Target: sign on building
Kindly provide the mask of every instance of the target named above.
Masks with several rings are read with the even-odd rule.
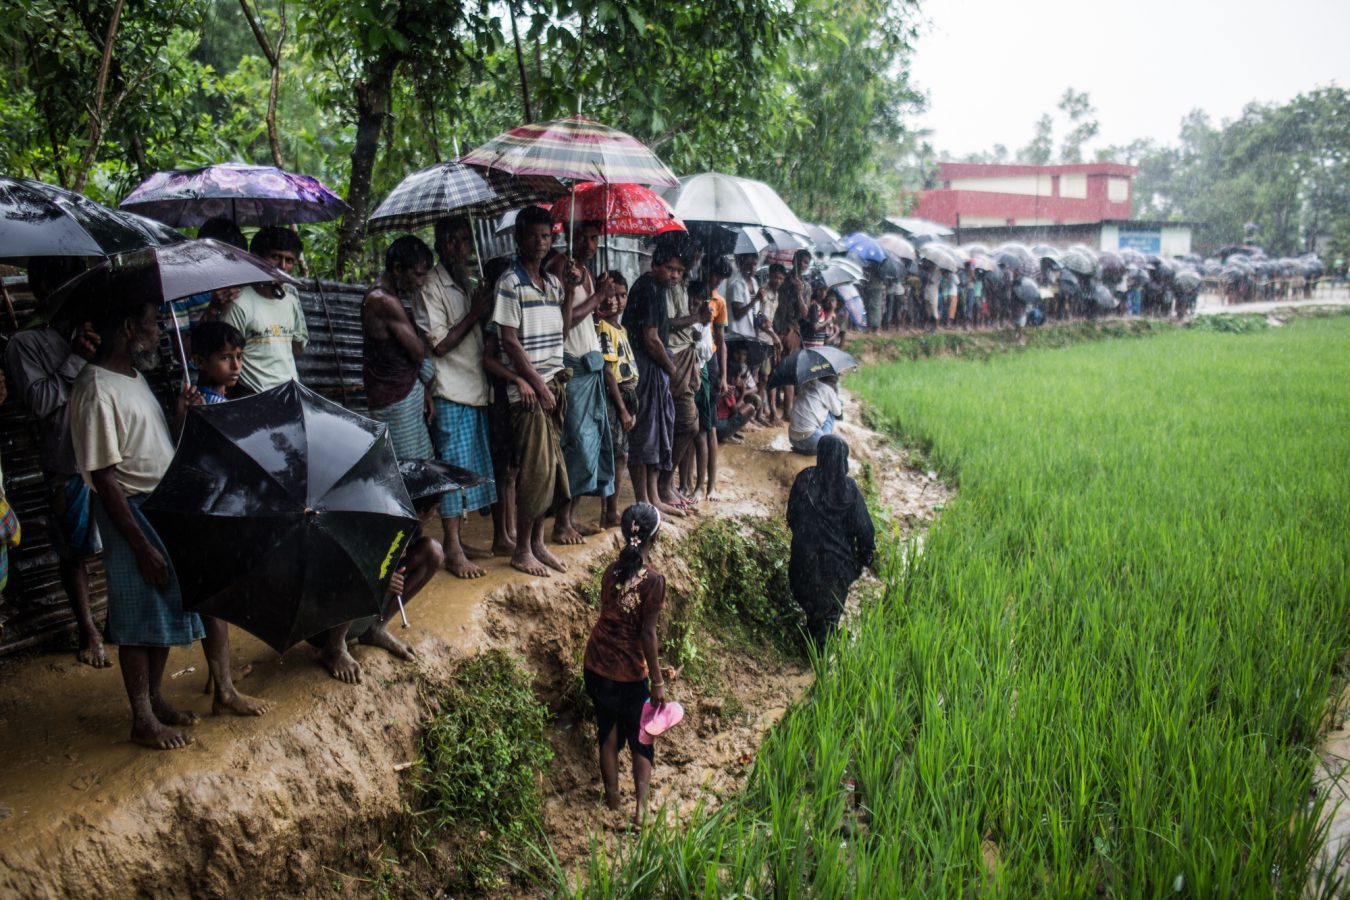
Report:
[[[1159,254],[1161,250],[1161,230],[1122,230],[1118,233],[1118,249],[1132,249],[1145,254]]]

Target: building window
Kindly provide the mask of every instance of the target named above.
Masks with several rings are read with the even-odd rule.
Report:
[[[1115,203],[1120,203],[1127,202],[1129,198],[1129,179],[1121,177],[1108,177],[1108,201]]]
[[[1067,174],[1059,176],[1059,196],[1064,198],[1081,199],[1087,199],[1087,174]]]

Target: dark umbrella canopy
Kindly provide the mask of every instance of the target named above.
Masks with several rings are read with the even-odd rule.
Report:
[[[467,469],[437,460],[402,460],[398,466],[400,476],[411,499],[416,501],[431,497],[438,497],[443,494],[482,484],[489,480]]]
[[[190,170],[157,172],[136,188],[121,202],[120,207],[178,227],[198,227],[213,218],[223,217],[243,226],[330,221],[350,211],[350,207],[328,187],[314,177],[292,173],[270,166],[258,166],[239,163],[221,163]]]
[[[411,230],[430,225],[443,216],[458,215],[491,216],[563,195],[567,189],[558,180],[549,176],[516,177],[497,170],[481,170],[455,162],[443,162],[406,176],[377,207],[368,220],[368,230],[372,233],[400,230]]]
[[[302,640],[339,624],[381,612],[390,577],[419,524],[384,425],[361,417],[292,381],[256,395],[229,403],[192,407],[173,464],[142,508],[163,539],[178,577],[186,609],[230,621],[282,652]]]
[[[859,363],[852,355],[833,347],[824,346],[812,348],[804,348],[788,354],[770,373],[765,386],[772,388],[795,384],[799,385],[817,379],[841,374],[858,367]]]
[[[1023,276],[1017,281],[1013,289],[1014,298],[1019,303],[1034,305],[1040,301],[1040,289],[1032,278]]]
[[[73,321],[82,321],[96,317],[98,311],[122,303],[148,299],[166,301],[223,288],[273,281],[291,283],[293,279],[251,254],[214,239],[189,241],[125,253],[111,257],[64,284],[49,300],[49,308],[54,316]]]
[[[157,224],[152,226],[65,189],[41,182],[0,176],[0,259],[21,259],[36,256],[99,257],[169,243],[183,238]]]

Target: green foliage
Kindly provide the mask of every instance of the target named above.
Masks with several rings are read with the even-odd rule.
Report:
[[[681,555],[689,562],[694,586],[687,592],[672,592],[670,621],[664,641],[675,665],[700,664],[700,643],[708,631],[714,631],[722,642],[730,641],[750,653],[762,652],[765,645],[798,658],[807,655],[801,629],[802,615],[792,596],[787,576],[791,537],[783,520],[754,517],[714,518],[702,523],[681,547]]]
[[[1191,323],[1190,327],[1194,330],[1239,334],[1247,334],[1266,330],[1270,326],[1264,314],[1217,314],[1199,317]]]
[[[981,365],[950,358],[863,368],[851,385],[891,421],[906,423],[902,438],[927,441],[943,468],[961,473],[962,488],[922,543],[909,546],[880,603],[867,607],[850,640],[834,647],[807,703],[789,713],[763,746],[744,794],[711,814],[694,815],[680,827],[653,828],[615,854],[593,855],[585,882],[562,885],[577,896],[892,896],[898,885],[913,896],[1336,896],[1340,888],[1318,865],[1326,800],[1312,792],[1320,725],[1341,685],[1336,670],[1350,640],[1350,562],[1343,537],[1350,525],[1342,412],[1350,404],[1349,319],[1298,322],[1243,339],[1173,328],[1147,341],[1114,341],[997,357]]]
[[[520,833],[539,818],[540,796],[538,773],[553,755],[545,736],[547,710],[536,698],[528,675],[510,655],[496,649],[471,659],[458,669],[450,683],[437,691],[434,700],[438,708],[425,724],[417,773],[416,788],[426,827],[434,831],[484,829],[495,835]]]
[[[908,335],[873,334],[853,336],[850,340],[850,352],[881,360],[914,360],[943,356],[956,356],[969,359],[986,359],[997,354],[1018,352],[1022,349],[1014,332],[1003,329],[977,332],[945,331]],[[1175,325],[1168,321],[1149,318],[1110,318],[1049,325],[1026,330],[1026,348],[1066,347],[1078,343],[1109,338],[1143,336],[1174,329]]]

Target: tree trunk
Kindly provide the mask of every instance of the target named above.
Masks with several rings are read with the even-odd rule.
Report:
[[[367,67],[364,79],[354,87],[357,104],[357,123],[354,147],[351,156],[351,170],[346,200],[351,208],[340,229],[337,256],[337,277],[342,279],[348,263],[360,260],[363,249],[374,165],[379,149],[381,131],[385,118],[390,114],[394,63],[390,58],[380,57]]]
[[[278,168],[283,168],[283,159],[280,148],[276,119],[277,100],[279,91],[280,61],[283,47],[287,32],[286,9],[284,1],[279,5],[279,32],[275,47],[273,47],[264,32],[256,14],[247,0],[239,0],[241,6],[254,37],[270,66],[271,71],[266,120],[270,150],[274,165]]]
[[[90,111],[89,132],[71,188],[75,192],[82,192],[100,146],[105,127],[104,116],[104,101],[113,52],[125,0],[115,0],[103,41],[102,52],[94,89],[94,94]]]

